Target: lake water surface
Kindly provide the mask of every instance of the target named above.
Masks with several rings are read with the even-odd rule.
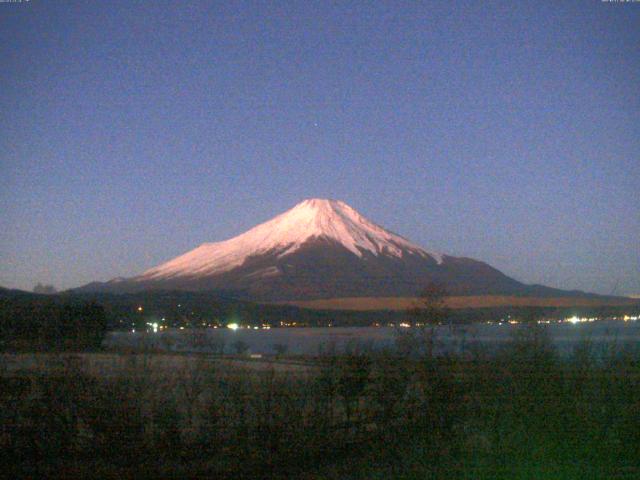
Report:
[[[396,347],[399,333],[405,333],[411,329],[384,327],[335,327],[331,328],[274,328],[266,330],[241,329],[233,330],[227,328],[182,330],[172,329],[156,333],[144,332],[110,332],[105,341],[106,347],[163,350],[178,352],[236,353],[244,345],[248,353],[259,354],[272,354],[284,349],[288,354],[305,355],[330,354],[334,352],[342,353],[346,351],[392,349]],[[597,351],[605,351],[612,348],[640,350],[640,321],[597,321],[599,322],[572,324],[568,323],[543,325],[553,343],[560,353],[566,354],[571,353],[576,345],[585,340],[591,341]],[[461,326],[442,326],[437,328],[437,353],[465,353],[479,348],[491,352],[510,342],[518,331],[525,327],[521,325],[474,324]]]

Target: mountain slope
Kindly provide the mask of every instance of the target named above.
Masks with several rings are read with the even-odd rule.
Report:
[[[361,259],[366,254],[400,257],[406,252],[423,257],[429,257],[438,263],[442,262],[442,255],[432,252],[427,252],[419,247],[371,222],[343,202],[317,199],[312,199],[304,201],[288,211],[238,236],[226,241],[214,243],[206,243],[187,253],[142,274],[137,280],[144,281],[179,276],[204,276],[222,273],[243,265],[249,257],[263,255],[273,255],[280,258],[300,250],[310,241],[321,239],[338,244]]]
[[[238,296],[264,301],[373,296],[413,296],[428,283],[434,281],[445,284],[452,294],[526,294],[533,289],[537,295],[557,295],[560,291],[543,287],[529,287],[507,276],[485,263],[467,258],[455,257],[426,250],[368,220],[344,202],[309,198],[286,212],[234,238],[220,242],[203,244],[193,250],[130,279],[117,279],[101,284],[95,283],[82,287],[84,291],[115,291],[126,292],[153,289],[202,290],[223,290]]]

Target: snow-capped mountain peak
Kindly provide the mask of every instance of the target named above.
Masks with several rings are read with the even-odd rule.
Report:
[[[324,199],[308,199],[270,220],[257,226],[238,236],[222,242],[206,243],[187,253],[161,265],[144,272],[138,279],[143,281],[164,278],[208,275],[225,272],[241,265],[250,257],[263,254],[271,253],[281,257],[293,253],[309,241],[316,239],[328,240],[338,243],[360,258],[367,253],[378,256],[402,257],[406,254],[410,254],[433,258],[438,264],[442,263],[442,255],[434,252],[428,252],[420,247],[368,220],[344,202]]]
[[[132,278],[104,283],[93,283],[80,288],[84,291],[101,291],[121,293],[153,290],[215,292],[230,296],[263,302],[358,297],[409,297],[417,295],[427,285],[434,282],[444,285],[454,295],[508,294],[527,292],[526,286],[487,264],[473,259],[429,252],[367,219],[344,202],[324,199],[307,199],[280,215],[231,239],[214,243],[204,243],[197,248]]]

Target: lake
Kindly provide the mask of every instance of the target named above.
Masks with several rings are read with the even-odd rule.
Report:
[[[176,352],[237,353],[239,347],[247,353],[271,355],[283,350],[292,355],[312,355],[338,353],[357,350],[395,348],[397,337],[412,329],[385,327],[335,327],[331,328],[274,328],[266,330],[214,328],[185,330],[171,329],[155,333],[149,332],[110,332],[105,340],[105,347],[164,350]],[[612,347],[619,349],[640,349],[640,321],[603,320],[598,322],[573,324],[567,323],[543,325],[553,343],[561,354],[570,354],[576,345],[585,340],[590,340],[596,349],[603,352]],[[492,351],[508,343],[523,326],[506,324],[474,324],[454,326],[441,326],[437,328],[437,353],[463,353],[479,348]]]

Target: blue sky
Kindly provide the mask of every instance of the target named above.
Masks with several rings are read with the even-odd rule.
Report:
[[[524,282],[605,293],[640,294],[640,5],[596,2],[374,2],[373,6],[358,2],[30,2],[0,4],[0,285],[28,289],[40,281],[65,289],[93,281],[136,274],[205,242],[229,238],[309,197],[340,198],[376,222],[428,248],[483,260]]]

